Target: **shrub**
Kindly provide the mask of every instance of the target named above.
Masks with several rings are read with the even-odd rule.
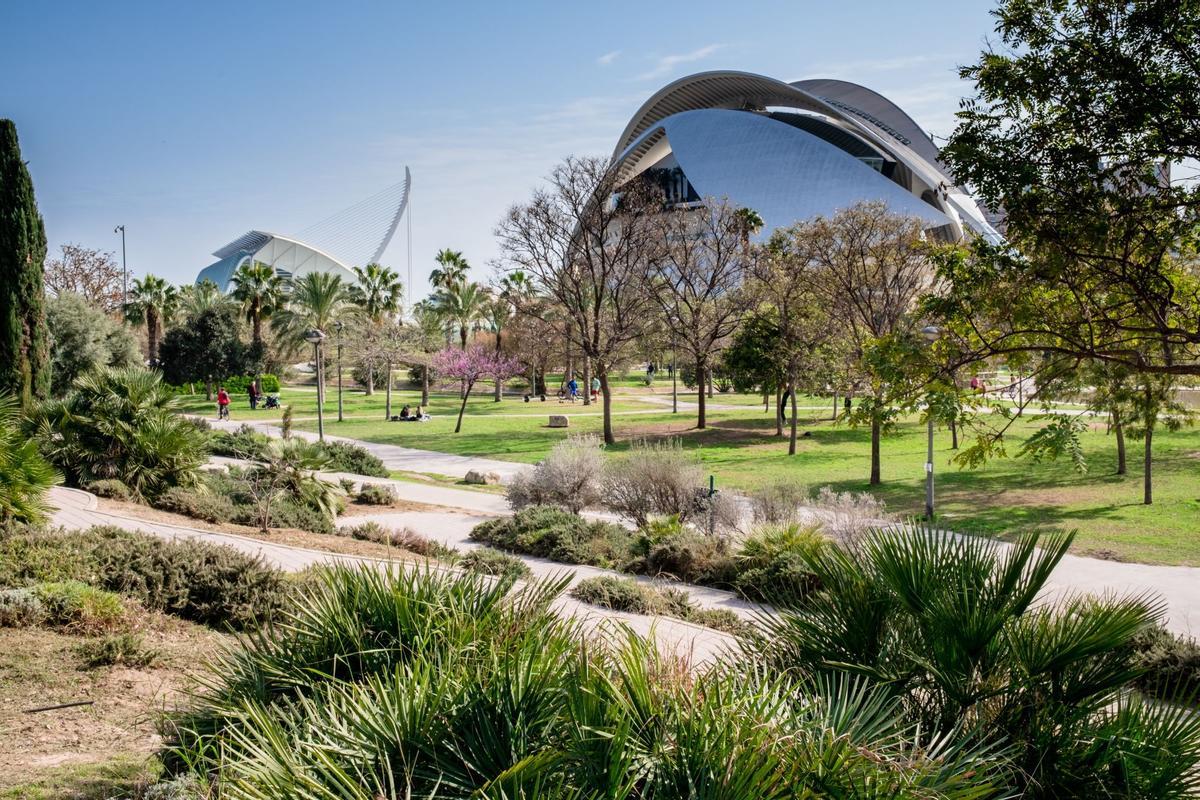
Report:
[[[367,505],[388,506],[397,502],[399,498],[392,486],[380,484],[364,484],[360,490],[355,496],[355,503]]]
[[[533,505],[557,505],[576,513],[599,502],[602,472],[604,467],[601,441],[599,437],[588,435],[568,438],[558,443],[543,460],[532,469],[517,474],[506,490],[509,504],[515,511]]]
[[[688,522],[705,509],[700,499],[706,495],[703,471],[698,461],[683,450],[678,441],[664,444],[643,443],[635,444],[626,456],[607,463],[603,480],[603,498],[608,508],[642,528],[652,515],[677,515],[682,522]]]
[[[0,628],[11,627],[25,627],[37,625],[45,618],[45,608],[37,593],[31,589],[19,588],[0,590]]]
[[[630,578],[619,578],[612,576],[599,576],[580,581],[570,591],[571,596],[581,601],[617,611],[640,614],[661,614],[664,604],[652,587],[645,586]]]
[[[532,576],[530,568],[520,559],[507,553],[487,547],[480,547],[469,552],[458,561],[458,567],[471,572],[515,579],[526,579]]]
[[[532,555],[569,564],[584,564],[604,567],[621,566],[631,561],[633,540],[630,532],[615,524],[603,522],[592,522],[564,509],[550,506],[531,506],[519,511],[511,517],[481,523],[472,530],[470,536],[473,540],[487,543],[504,550]]]
[[[244,375],[224,378],[221,383],[231,395],[241,394],[248,395],[249,387],[254,378],[253,376]],[[280,380],[275,374],[263,373],[258,376],[259,386],[263,393],[277,394],[280,390]]]
[[[360,540],[373,542],[387,545],[429,558],[446,558],[456,554],[454,549],[419,534],[406,527],[398,530],[385,528],[376,522],[370,521],[358,525],[343,527],[337,530],[338,534]]]
[[[122,625],[126,618],[126,608],[120,596],[112,592],[97,588],[79,581],[39,584],[34,590],[44,609],[46,621],[51,625],[67,627],[85,632],[112,630]]]
[[[127,485],[120,480],[112,479],[96,480],[86,486],[86,490],[100,497],[123,501],[128,501],[133,498],[133,494]]]
[[[839,493],[827,486],[821,488],[813,503],[825,529],[834,537],[846,541],[859,539],[887,522],[888,518],[883,501],[866,492],[858,493],[849,492]]]
[[[354,494],[356,489],[356,481],[348,478],[341,478],[337,480],[339,486],[348,496]]]
[[[736,565],[725,538],[692,531],[685,531],[680,533],[660,539],[649,546],[644,562],[645,566],[644,572],[651,575],[667,575],[686,582],[715,586],[728,586],[735,579]]]
[[[808,595],[819,587],[819,582],[807,563],[818,556],[830,543],[816,526],[803,527],[795,523],[781,525],[769,525],[758,528],[743,544],[737,556],[738,573],[734,585],[739,594],[749,600],[769,603],[782,607],[793,607],[801,604]]]
[[[388,377],[386,367],[376,366],[371,372],[369,381],[368,378],[368,370],[366,365],[362,363],[358,363],[353,365],[350,371],[350,377],[360,386],[366,388],[369,382],[374,390],[380,390],[386,389]]]
[[[164,511],[180,514],[212,523],[219,524],[232,521],[237,513],[232,500],[227,495],[196,491],[179,487],[174,487],[167,490],[153,500],[154,507]]]
[[[21,526],[0,526],[0,587],[26,587],[39,583],[64,581],[84,577],[95,572],[89,537],[83,535]]]
[[[349,442],[329,441],[320,446],[328,461],[327,470],[383,478],[387,478],[390,472],[380,459],[363,447]]]
[[[754,630],[754,626],[729,609],[697,609],[693,610],[686,620],[736,636],[751,636]]]
[[[94,528],[88,532],[98,570],[98,582],[105,588],[133,598],[148,608],[167,612],[192,621],[216,627],[248,628],[280,607],[285,600],[287,589],[282,573],[265,565],[259,558],[244,554],[225,546],[190,540],[167,541],[114,528]]]
[[[158,658],[158,652],[144,647],[141,636],[128,632],[83,641],[76,649],[86,666],[93,668],[106,666],[119,665],[136,668],[148,666]]]
[[[20,411],[14,399],[0,393],[0,524],[41,522],[49,513],[45,494],[62,479],[39,450],[37,443],[29,438],[19,425]]]
[[[289,498],[284,497],[274,501],[271,505],[270,527],[281,528],[289,528],[323,534],[331,534],[335,532],[334,519],[327,513]],[[260,511],[250,504],[237,506],[232,522],[253,527],[261,527]]]
[[[778,479],[751,490],[748,494],[754,521],[761,523],[789,523],[799,521],[802,508],[810,502],[809,492],[806,486],[787,479]]]
[[[210,435],[209,448],[213,454],[228,457],[261,461],[268,457],[271,438],[265,434],[255,431],[250,425],[244,424],[233,432],[217,431]]]
[[[127,369],[108,369],[84,375],[76,381],[65,399],[44,404],[34,415],[32,423],[43,454],[65,474],[72,485],[83,486],[101,479],[122,480],[136,496],[152,497],[173,486],[193,486],[199,481],[199,469],[207,458],[206,435],[177,414],[180,401],[162,385],[160,373],[137,368]]]
[[[1159,625],[1147,629],[1136,636],[1133,641],[1133,665],[1144,672],[1135,682],[1138,687],[1154,696],[1195,703],[1200,701],[1200,645],[1194,638],[1177,636]]]

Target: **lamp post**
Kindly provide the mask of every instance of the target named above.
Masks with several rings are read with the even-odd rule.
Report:
[[[934,417],[931,403],[927,408],[927,460],[925,464],[926,477],[925,496],[925,519],[932,522],[934,516],[934,447],[933,443],[934,427]],[[921,334],[929,347],[940,337],[940,329],[935,326],[927,326],[922,329]]]
[[[334,323],[337,339],[337,380],[338,402],[338,423],[343,422],[343,400],[342,361],[342,332],[345,324],[339,320]]]
[[[327,334],[319,329],[315,328],[308,331],[303,338],[314,346],[315,365],[317,381],[317,404],[318,426],[318,437],[320,442],[324,442],[323,419],[323,405],[321,401],[321,389],[323,382],[323,373],[321,345]]]
[[[122,249],[123,288],[123,298],[122,307],[128,304],[128,274],[126,262],[125,227],[123,224],[115,227],[113,233],[121,233]]]
[[[672,414],[679,412],[677,403],[678,399],[677,390],[677,370],[676,347],[674,331],[673,329],[671,346],[672,352],[672,363],[671,367],[672,385]]]

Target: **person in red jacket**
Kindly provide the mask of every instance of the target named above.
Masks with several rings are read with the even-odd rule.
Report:
[[[220,387],[217,395],[218,411],[218,418],[225,419],[229,418],[229,411],[230,397],[224,387]]]

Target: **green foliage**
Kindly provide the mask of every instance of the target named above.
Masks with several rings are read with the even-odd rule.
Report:
[[[1046,425],[1027,439],[1018,452],[1018,456],[1029,456],[1035,463],[1045,460],[1055,460],[1064,455],[1068,457],[1078,472],[1086,473],[1088,469],[1079,436],[1087,430],[1088,424],[1086,418],[1074,416],[1054,415],[1049,420]]]
[[[399,498],[395,491],[391,486],[383,484],[364,484],[355,496],[355,502],[366,505],[387,506],[395,504]]]
[[[478,525],[471,531],[470,538],[504,550],[546,558],[569,564],[582,564],[605,567],[621,566],[631,559],[632,535],[622,527],[611,523],[587,520],[566,510],[549,506],[530,506],[509,517],[485,522]]]
[[[120,480],[112,479],[103,479],[89,483],[84,487],[87,491],[100,497],[123,501],[133,500],[133,494],[129,487]],[[167,492],[176,491],[177,486]]]
[[[155,508],[216,524],[231,522],[236,517],[236,510],[233,502],[227,495],[178,487],[171,487],[152,500]]]
[[[225,431],[213,431],[209,438],[209,451],[215,455],[252,460],[262,460],[267,457],[270,449],[271,437],[255,430],[249,424],[243,424],[233,432]]]
[[[45,617],[45,608],[39,596],[34,590],[26,588],[13,588],[9,589],[0,589],[0,628],[10,627],[14,628],[35,626],[41,623]]]
[[[639,614],[657,614],[663,612],[664,602],[652,586],[644,585],[630,578],[618,578],[610,576],[599,576],[580,581],[570,591],[571,596],[583,602],[618,611]]]
[[[451,558],[456,554],[454,550],[441,543],[416,533],[407,527],[399,529],[387,529],[373,520],[353,526],[347,526],[336,529],[336,534],[360,540],[373,542],[399,548],[427,558]]]
[[[776,312],[769,308],[763,308],[750,315],[736,331],[731,344],[722,354],[722,361],[734,387],[740,391],[753,391],[770,392],[786,384],[787,355],[780,343],[780,331]],[[685,380],[686,385],[694,385],[694,368],[690,384]]]
[[[184,323],[167,330],[159,350],[159,366],[167,382],[171,384],[203,383],[209,381],[219,385],[231,376],[243,375],[255,369],[255,351],[240,340],[238,315],[235,309],[225,306],[207,309]]]
[[[507,553],[487,547],[481,547],[470,551],[457,562],[457,566],[462,569],[471,572],[494,576],[525,580],[529,579],[532,574],[528,566],[520,559]]]
[[[248,395],[249,386],[256,378],[252,375],[237,375],[222,378],[221,383],[231,395]],[[257,376],[260,391],[265,394],[278,394],[281,389],[280,381],[277,375],[269,373],[262,373]]]
[[[48,299],[46,313],[50,342],[51,391],[53,396],[63,396],[81,375],[106,367],[123,368],[140,366],[142,359],[135,337],[101,308],[91,304],[77,294],[67,293]]]
[[[127,617],[125,604],[119,595],[75,580],[55,583],[42,583],[32,589],[40,601],[45,613],[45,619],[48,624],[86,633],[116,630],[123,625]]]
[[[1070,536],[1024,537],[1009,545],[913,526],[875,533],[853,551],[829,546],[804,559],[822,586],[800,609],[761,619],[764,636],[747,644],[746,655],[767,667],[804,675],[860,675],[898,699],[904,719],[938,736],[957,736],[967,729],[978,730],[1007,754],[1018,794],[1028,798],[1119,796],[1134,798],[1184,797],[1197,788],[1196,762],[1200,755],[1200,719],[1130,697],[1125,689],[1142,672],[1131,660],[1131,642],[1156,621],[1159,611],[1142,599],[1071,597],[1056,603],[1034,603],[1070,543]]]
[[[738,568],[735,586],[738,592],[747,599],[769,603],[777,607],[792,607],[802,605],[806,597],[820,586],[818,578],[808,566],[810,559],[817,558],[831,544],[817,526],[803,527],[796,523],[771,524],[758,528],[746,539],[737,555]]]
[[[321,450],[328,461],[327,470],[374,477],[385,478],[391,474],[381,460],[365,448],[351,442],[332,440],[321,444]]]
[[[14,121],[0,118],[0,395],[11,395],[24,409],[30,409],[34,400],[48,397],[50,385],[49,353],[44,304],[43,266],[46,258],[46,237],[42,218],[38,210],[31,178],[21,153]]]
[[[633,545],[634,551],[641,558],[628,565],[630,571],[656,576],[668,576],[685,582],[719,586],[729,585],[734,579],[736,565],[730,553],[727,538],[720,536],[710,535],[684,527],[676,515],[651,519],[639,533]]]
[[[81,377],[65,399],[45,404],[33,418],[33,427],[43,453],[66,475],[69,482],[79,487],[104,478],[121,480],[138,496],[151,497],[173,486],[194,486],[198,480],[198,468],[206,461],[205,435],[178,415],[178,400],[162,385],[160,374],[140,369],[102,370]]]
[[[1151,695],[1194,704],[1200,701],[1200,646],[1194,638],[1178,636],[1161,627],[1153,627],[1142,632],[1133,639],[1134,664],[1145,672],[1137,679],[1137,687]]]
[[[134,668],[141,668],[151,665],[159,656],[158,652],[145,646],[141,636],[131,632],[125,632],[98,638],[85,640],[76,647],[76,651],[87,667],[91,668],[118,665]]]
[[[13,523],[29,523],[42,521],[50,511],[46,503],[46,494],[52,486],[61,481],[61,477],[40,452],[36,442],[30,439],[21,428],[16,402],[6,395],[0,394],[0,526]]]

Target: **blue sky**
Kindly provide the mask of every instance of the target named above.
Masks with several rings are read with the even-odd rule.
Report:
[[[609,155],[628,118],[649,95],[673,78],[708,69],[741,69],[781,78],[834,77],[861,83],[888,95],[936,136],[950,132],[959,98],[971,90],[956,77],[956,66],[974,60],[991,31],[990,1],[820,2],[444,2],[67,2],[8,0],[0,10],[5,45],[0,54],[0,115],[16,120],[54,253],[64,241],[118,250],[113,225],[127,225],[129,269],[188,283],[211,259],[209,252],[252,228],[295,233],[399,180],[407,163],[413,171],[413,267],[416,296],[424,295],[433,254],[443,246],[463,250],[482,279],[497,253],[491,230],[509,204],[524,199],[555,162],[569,154]],[[382,260],[405,273],[403,225]]]

